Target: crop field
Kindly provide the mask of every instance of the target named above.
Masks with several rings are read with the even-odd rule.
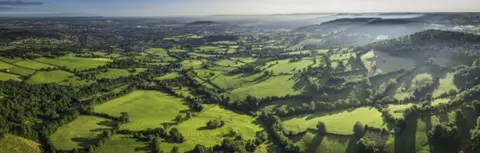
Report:
[[[36,70],[44,68],[55,68],[55,66],[47,64],[41,63],[35,61],[29,60],[24,60],[16,62],[13,64],[20,66]]]
[[[168,143],[161,143],[160,146],[166,150],[170,149],[174,146],[178,146],[181,152],[187,151],[192,149],[197,144],[202,144],[206,146],[212,146],[221,143],[224,137],[229,137],[230,131],[234,131],[245,139],[251,139],[255,137],[255,133],[261,130],[260,126],[255,124],[255,118],[245,115],[235,113],[224,109],[218,106],[214,105],[205,105],[205,109],[201,112],[195,115],[190,119],[187,120],[176,126],[180,132],[184,134],[185,140],[182,144]],[[219,128],[215,129],[210,129],[206,128],[206,124],[209,120],[213,120],[216,119],[224,121],[225,125]]]
[[[283,123],[282,123],[285,128],[290,131],[296,131],[294,132],[304,131],[310,128],[312,129],[316,129],[315,127],[318,121],[323,121],[327,126],[327,132],[332,133],[345,135],[349,135],[353,134],[353,126],[357,121],[362,123],[362,124],[379,128],[386,127],[380,112],[374,108],[364,107],[360,108],[354,109],[353,110],[337,112],[329,113],[315,113],[311,115],[299,116],[284,119]],[[358,118],[360,115],[365,117]]]
[[[122,77],[139,74],[140,73],[145,71],[147,69],[143,68],[136,68],[134,72],[130,72],[132,71],[129,69],[108,69],[108,71],[106,72],[100,73],[96,75],[96,78],[99,79],[113,79],[117,78]]]
[[[119,152],[126,153],[148,153],[149,149],[148,147],[149,143],[148,141],[142,141],[131,138],[127,135],[115,135],[111,138],[100,147],[96,152],[101,153],[115,153]]]
[[[72,70],[76,69],[79,70],[83,70],[92,68],[96,68],[96,67],[105,65],[111,60],[108,58],[84,58],[72,56],[61,56],[63,57],[53,58],[55,59],[49,58],[40,58],[36,59],[36,61],[44,63],[46,63],[57,66],[64,66]]]
[[[257,81],[248,85],[244,85],[231,91],[231,99],[242,99],[249,95],[256,97],[276,96],[295,95],[302,93],[304,86],[301,85],[303,81],[294,79],[288,75],[282,75],[280,76],[276,76],[265,78],[266,79],[261,78],[262,81]]]
[[[106,119],[93,116],[79,116],[78,118],[71,122],[62,126],[62,127],[58,128],[54,134],[50,138],[52,141],[55,148],[63,150],[70,150],[74,148],[83,148],[96,143],[96,140],[99,134],[104,130],[110,129],[113,125],[113,121]]]
[[[130,122],[122,127],[123,129],[138,130],[143,130],[149,128],[161,127],[161,123],[167,122],[171,122],[177,115],[181,114],[180,111],[185,110],[189,110],[187,106],[183,105],[183,100],[166,94],[158,91],[136,90],[126,95],[94,107],[95,112],[105,113],[114,116],[120,116],[123,111],[129,114]]]
[[[21,80],[20,76],[12,74],[1,72],[0,73],[0,81],[14,80],[15,81],[22,81],[22,78]]]
[[[41,153],[40,144],[34,141],[13,135],[8,134],[1,138],[0,139],[0,153]]]

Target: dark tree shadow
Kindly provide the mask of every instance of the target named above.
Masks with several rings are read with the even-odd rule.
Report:
[[[200,131],[207,130],[212,130],[212,129],[206,126],[203,126],[196,129],[196,130]]]
[[[345,153],[356,153],[358,152],[357,149],[358,151],[357,147],[357,143],[362,137],[360,136],[352,135],[348,142],[348,145]]]
[[[96,140],[94,139],[79,137],[75,137],[70,139],[78,144],[78,146],[79,146],[83,148],[86,148],[96,143]]]
[[[322,143],[325,136],[323,135],[315,134],[314,138],[313,139],[309,145],[308,144],[307,152],[310,153],[314,153],[321,144]]]
[[[395,144],[394,153],[415,153],[416,141],[416,134],[418,123],[418,119],[409,119],[408,121],[407,119],[407,124],[405,129],[399,133],[398,132],[395,136]]]

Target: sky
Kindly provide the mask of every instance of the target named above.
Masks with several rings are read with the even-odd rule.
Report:
[[[480,0],[0,0],[0,15],[32,14],[36,15],[47,14],[67,14],[109,16],[189,16],[220,15],[232,14],[239,15],[268,14],[314,13],[331,12],[480,12]]]

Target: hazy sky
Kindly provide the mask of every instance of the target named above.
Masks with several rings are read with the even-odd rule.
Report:
[[[46,14],[65,13],[94,15],[115,16],[157,16],[180,15],[205,15],[228,14],[277,14],[300,13],[329,12],[434,12],[444,12],[461,11],[476,12],[480,11],[480,0],[25,0],[21,1],[15,0],[0,0],[0,14],[4,15],[11,14]],[[39,3],[29,3],[31,2],[41,2]]]

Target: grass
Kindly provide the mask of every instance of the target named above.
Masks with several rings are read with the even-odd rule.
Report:
[[[433,84],[433,78],[431,74],[427,73],[422,73],[415,76],[412,81],[411,88],[412,89],[416,89],[414,88],[421,89],[426,88],[428,86]]]
[[[188,53],[189,56],[197,58],[200,57],[206,58],[216,56],[214,55],[204,54],[193,52]]]
[[[458,89],[454,83],[453,81],[455,74],[455,73],[450,72],[452,73],[447,73],[445,77],[439,79],[439,86],[433,91],[432,96],[433,98],[440,96],[442,94],[451,90],[455,90],[458,91]]]
[[[394,71],[402,69],[409,69],[415,67],[415,62],[413,59],[396,57],[392,56],[387,53],[376,51],[370,51],[361,56],[361,59],[365,67],[371,74],[380,73],[385,73]]]
[[[248,84],[252,82],[258,78],[259,78],[264,74],[258,73],[257,74],[249,75],[240,74],[236,75],[222,75],[224,74],[218,75],[212,79],[211,80],[213,83],[223,89],[227,89],[232,90]]]
[[[293,46],[289,47],[289,49],[304,49],[302,48],[306,45],[314,45],[319,44],[323,42],[321,39],[308,39],[304,40]]]
[[[130,122],[126,124],[122,127],[123,129],[138,130],[143,130],[148,128],[152,128],[161,127],[161,123],[167,122],[171,122],[180,112],[178,111],[186,110],[189,108],[184,105],[182,99],[174,97],[158,91],[136,90],[124,96],[115,99],[94,107],[95,112],[105,113],[114,116],[120,116],[122,112],[128,113]]]
[[[172,72],[165,75],[154,78],[157,80],[169,80],[177,78],[179,75],[177,72]]]
[[[52,68],[56,67],[48,64],[40,63],[35,61],[29,60],[23,60],[21,61],[16,62],[13,64],[28,68],[38,70],[38,69],[47,68]]]
[[[14,80],[15,81],[22,81],[22,78],[21,80],[20,76],[12,74],[1,72],[0,73],[0,81]]]
[[[407,104],[402,104],[388,105],[388,108],[387,109],[392,116],[396,118],[403,118],[403,113],[405,109],[406,111],[406,109],[411,107],[414,105],[411,103]]]
[[[436,100],[432,101],[432,106],[436,106],[440,104],[446,104],[450,102],[450,99],[448,98],[440,98],[438,99],[434,99]]]
[[[200,60],[185,60],[181,62],[182,68],[186,69],[191,68],[196,69],[200,68],[203,62]]]
[[[302,116],[298,116],[284,120],[282,123],[286,130],[298,132],[306,130],[309,128],[316,129],[316,125],[318,121],[322,121],[326,124],[327,132],[332,133],[345,135],[349,135],[353,134],[353,128],[354,124],[358,121],[365,125],[381,128],[386,126],[384,122],[380,112],[374,108],[368,107],[363,107],[352,110],[333,113],[324,115],[321,113],[315,113],[310,115]]]
[[[288,94],[291,95],[297,95],[303,92],[303,86],[295,86],[297,82],[293,79],[289,78],[292,76],[286,75],[282,75],[280,76],[274,76],[267,78],[266,79],[262,81],[262,80],[257,81],[254,83],[246,85],[242,85],[241,87],[231,91],[231,98],[234,99],[242,99],[249,95],[256,97],[279,96],[284,96]]]
[[[40,153],[42,152],[40,146],[40,144],[34,141],[17,136],[9,134],[6,134],[4,138],[0,138],[0,153]]]
[[[74,74],[65,71],[59,70],[55,70],[53,71],[40,71],[36,73],[28,80],[27,79],[27,83],[31,84],[35,84],[54,83],[58,83],[63,82],[70,78],[70,77],[74,77]]]
[[[225,48],[221,48],[216,46],[211,46],[205,45],[207,46],[201,46],[196,49],[202,52],[222,52],[222,53],[226,51],[226,49]]]
[[[229,60],[227,59],[222,59],[224,60],[220,60],[214,63],[221,66],[230,66],[235,67],[244,65],[246,64],[241,62]]]
[[[62,150],[70,150],[76,148],[82,148],[87,147],[96,143],[96,140],[99,134],[100,134],[105,130],[107,130],[111,128],[113,124],[113,121],[106,119],[93,116],[80,116],[73,121],[58,128],[54,134],[50,137],[52,141],[55,148]]]
[[[152,53],[159,55],[166,55],[168,54],[166,49],[160,48],[150,48],[146,50],[147,52]]]
[[[13,63],[23,60],[20,58],[12,58],[14,59],[8,58],[2,58],[1,60],[8,63]]]
[[[308,50],[304,50],[302,51],[296,51],[284,53],[281,54],[295,55],[302,54],[307,54],[312,52]]]
[[[14,67],[14,65],[9,64],[2,61],[0,61],[0,70],[3,69],[8,69],[12,67]]]
[[[114,79],[126,76],[135,75],[139,74],[140,73],[145,71],[147,69],[143,68],[136,68],[134,73],[130,72],[130,69],[108,69],[108,71],[107,72],[103,72],[96,75],[96,78],[99,79]]]
[[[101,146],[96,152],[99,153],[115,153],[119,152],[126,153],[145,153],[149,152],[148,148],[149,142],[144,142],[133,139],[126,135],[115,135],[112,137]]]
[[[251,57],[247,57],[243,58],[233,58],[231,59],[236,61],[237,60],[241,62],[247,63],[251,63],[256,61],[256,59]]]
[[[215,41],[217,42],[213,42],[213,44],[218,45],[234,45],[238,44],[234,41]]]
[[[172,48],[168,49],[168,50],[173,53],[178,52],[187,52],[187,50],[178,48]]]
[[[24,76],[30,75],[36,72],[35,71],[35,70],[30,69],[22,67],[17,66],[13,66],[15,67],[12,67],[7,70],[11,71],[9,72],[12,73]]]
[[[298,61],[294,62],[290,62],[289,60],[281,60],[268,62],[264,67],[261,68],[265,70],[266,71],[272,71],[276,74],[283,73],[289,73],[293,72],[293,70],[297,71],[307,67],[310,65],[314,64],[313,60],[311,59],[305,59],[303,60]],[[274,65],[270,67],[269,66],[269,65]],[[278,64],[275,63],[279,62],[278,63]]]
[[[234,131],[240,135],[241,135],[243,139],[247,140],[255,138],[256,132],[261,130],[261,126],[254,124],[255,118],[245,115],[238,114],[222,108],[218,106],[214,105],[204,105],[205,109],[201,112],[195,115],[190,119],[181,123],[175,127],[182,133],[185,138],[185,142],[181,144],[169,143],[165,143],[159,144],[163,150],[170,150],[174,146],[178,146],[181,152],[189,151],[189,150],[193,149],[196,144],[201,144],[210,147],[221,143],[224,138],[228,138],[229,131]],[[206,129],[205,126],[208,121],[215,119],[225,121],[225,125],[219,128],[215,129]]]
[[[83,70],[92,68],[96,68],[96,67],[105,65],[112,59],[106,58],[85,58],[77,57],[70,55],[68,56],[64,56],[56,58],[39,58],[35,60],[37,61],[58,66],[64,66],[72,70],[76,69],[79,70]]]
[[[322,138],[316,135],[316,133],[306,132],[303,136],[298,143],[301,145],[305,146],[305,147],[309,152],[316,153],[341,153],[348,152],[347,150],[349,143],[349,137],[343,137],[332,135],[327,135]]]

